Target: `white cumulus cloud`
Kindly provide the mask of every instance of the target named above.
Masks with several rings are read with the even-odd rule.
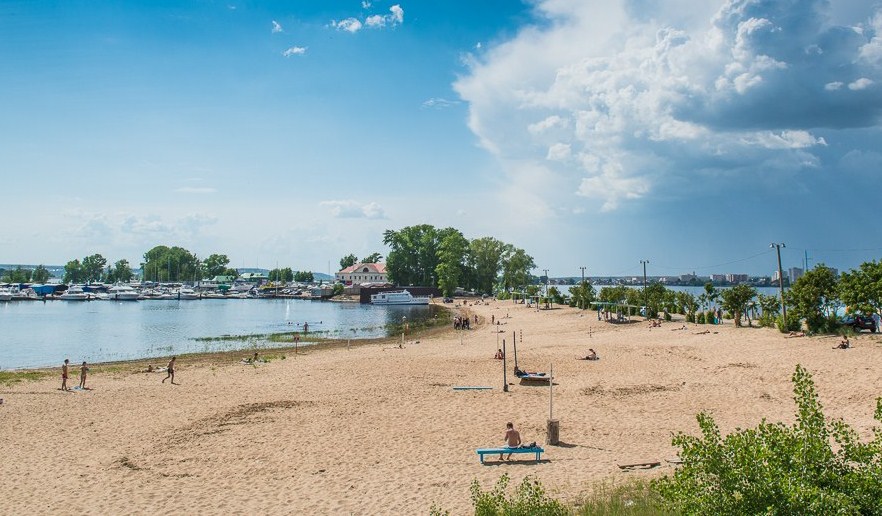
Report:
[[[611,0],[599,11],[596,3],[579,0],[536,0],[534,13],[541,21],[523,28],[513,37],[466,58],[469,69],[453,86],[469,107],[468,124],[482,146],[497,157],[515,184],[527,184],[515,179],[526,166],[558,182],[543,198],[548,205],[576,209],[585,203],[607,211],[671,188],[671,184],[693,184],[713,174],[763,174],[814,168],[821,162],[816,152],[828,149],[829,137],[820,136],[818,130],[877,126],[882,118],[882,94],[876,94],[882,74],[882,43],[879,39],[882,15],[860,30],[831,23],[826,0],[784,0],[773,2],[726,0],[713,5],[703,0],[680,0],[656,3]]]
[[[397,4],[389,8],[389,14],[373,14],[366,17],[363,22],[356,17],[350,17],[340,21],[332,21],[331,26],[335,28],[353,33],[357,32],[364,27],[372,29],[377,29],[399,25],[403,23],[404,17],[404,10]],[[362,7],[366,9],[371,7],[371,3],[363,2]]]
[[[299,55],[305,55],[307,51],[307,47],[292,46],[281,53],[285,57],[289,57]]]
[[[384,210],[381,205],[375,202],[370,202],[365,204],[350,200],[332,200],[320,202],[320,205],[328,208],[332,216],[339,218],[385,219],[386,215]]]
[[[355,33],[362,29],[363,25],[361,21],[354,17],[350,17],[339,21],[332,21],[331,26],[340,30],[347,31],[345,32]]]
[[[272,25],[271,32],[274,33],[279,33],[283,31],[281,24],[274,20],[271,21]]]

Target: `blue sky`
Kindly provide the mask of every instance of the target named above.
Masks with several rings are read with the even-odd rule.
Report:
[[[647,258],[650,274],[769,273],[777,266],[769,242],[785,242],[784,267],[823,262],[843,270],[882,256],[881,208],[882,8],[868,1],[709,2],[705,0],[642,1],[322,2],[134,2],[0,1],[0,163],[5,219],[0,228],[0,262],[60,264],[98,251],[112,262],[123,257],[136,265],[154,244],[181,245],[201,256],[225,252],[234,266],[289,267],[327,272],[346,254],[384,253],[382,231],[422,223],[459,228],[469,238],[493,236],[525,249],[551,276],[578,275],[582,265],[593,275],[636,275]]]

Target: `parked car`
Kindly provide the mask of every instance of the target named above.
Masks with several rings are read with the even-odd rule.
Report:
[[[876,325],[874,320],[872,317],[860,315],[849,315],[842,319],[842,323],[847,326],[851,326],[856,331],[860,331],[866,329],[874,333],[877,331]]]

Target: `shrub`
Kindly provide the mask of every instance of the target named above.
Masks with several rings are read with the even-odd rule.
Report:
[[[706,320],[704,312],[699,312],[696,317],[696,321],[694,321],[698,324],[705,324]]]
[[[686,314],[686,322],[691,323],[696,323],[696,318],[694,314],[688,313],[690,314]]]
[[[679,447],[683,466],[672,475],[664,477],[653,484],[664,500],[668,508],[686,514],[882,514],[882,430],[875,430],[873,441],[861,443],[856,432],[841,420],[828,421],[824,415],[810,374],[798,364],[792,378],[798,420],[791,426],[763,421],[756,428],[737,431],[723,438],[710,414],[701,413],[697,416],[701,437],[677,434],[672,445]],[[874,418],[882,423],[882,398],[878,398]]]
[[[527,475],[511,496],[506,495],[507,487],[510,481],[508,474],[503,474],[492,490],[486,492],[481,489],[477,479],[473,481],[470,490],[476,516],[553,516],[569,514],[568,508],[560,502],[547,496],[540,482]]]
[[[784,319],[783,315],[780,315],[776,318],[775,323],[780,332],[784,333],[788,333],[792,331],[799,331],[801,328],[801,324],[798,318],[792,315],[788,315],[787,320]]]

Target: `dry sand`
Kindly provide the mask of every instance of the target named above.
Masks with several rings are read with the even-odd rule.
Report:
[[[396,514],[427,513],[433,501],[459,515],[471,511],[468,488],[474,478],[488,488],[505,472],[517,482],[526,475],[536,475],[554,495],[571,500],[599,482],[672,472],[671,433],[681,430],[696,434],[695,413],[707,409],[725,432],[757,424],[763,418],[791,422],[794,411],[790,378],[798,362],[812,371],[828,416],[845,418],[865,438],[870,436],[876,397],[882,395],[882,340],[869,334],[852,339],[853,350],[833,350],[834,337],[788,338],[774,330],[690,325],[684,332],[679,321],[650,329],[644,322],[618,326],[598,321],[594,312],[565,308],[537,311],[507,301],[463,308],[480,317],[479,327],[463,332],[444,331],[397,349],[389,342],[345,349],[311,350],[253,367],[236,362],[247,353],[210,360],[178,360],[178,386],[159,383],[166,373],[135,372],[134,364],[91,376],[92,391],[62,393],[57,378],[0,387],[5,403],[0,406],[0,507],[3,513],[233,513]],[[543,442],[549,410],[548,387],[521,386],[509,373],[510,393],[502,392],[502,363],[492,358],[499,339],[507,339],[510,360],[512,333],[518,332],[518,361],[523,369],[555,370],[554,417],[560,420],[561,446],[548,446],[540,464],[521,454],[504,463],[491,456],[482,467],[474,449],[501,444],[506,422],[512,421],[527,441]],[[661,460],[662,466],[649,471],[622,472],[616,464]],[[602,358],[595,362],[575,360],[591,346]],[[490,391],[453,391],[452,386],[492,386]],[[491,315],[502,322],[499,335],[489,323]],[[706,328],[718,333],[695,335]]]

